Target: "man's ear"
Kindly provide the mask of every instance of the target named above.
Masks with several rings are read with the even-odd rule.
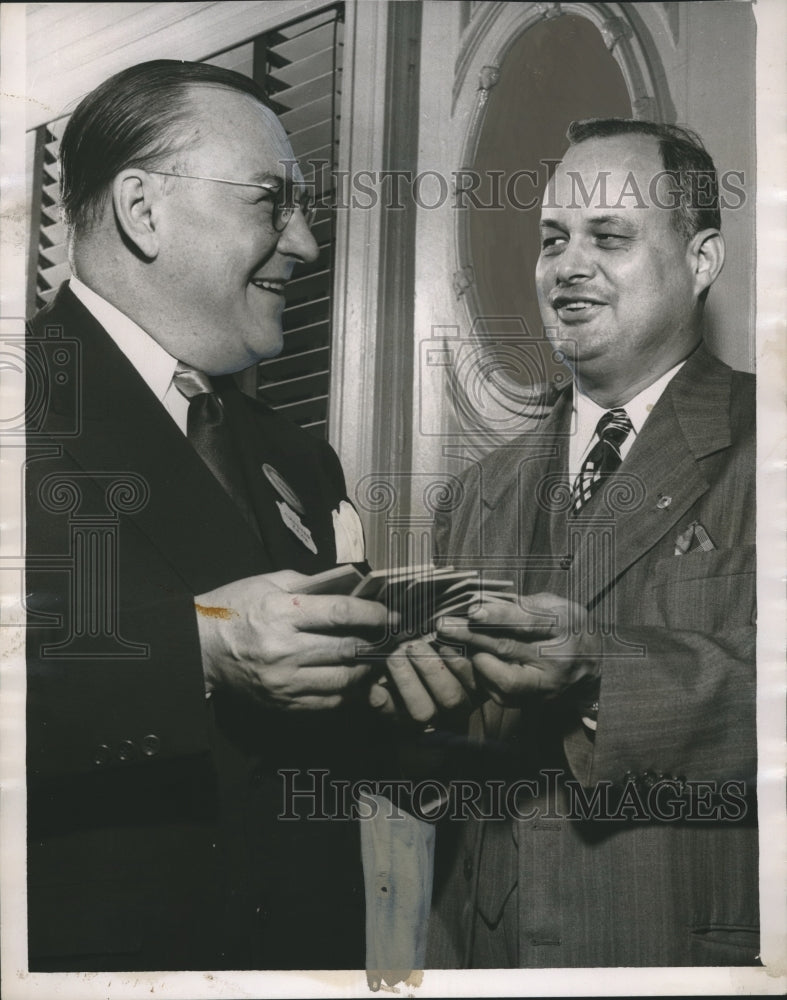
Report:
[[[148,172],[139,168],[127,168],[119,173],[115,178],[112,185],[112,198],[115,217],[122,233],[148,261],[155,259],[159,251],[159,235],[157,231],[157,209],[161,191],[159,185]]]
[[[694,280],[694,290],[698,298],[709,289],[721,272],[725,258],[725,246],[723,237],[717,229],[706,229],[695,234],[690,241],[687,252],[692,269]]]

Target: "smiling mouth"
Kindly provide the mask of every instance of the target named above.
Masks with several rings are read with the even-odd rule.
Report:
[[[256,287],[273,293],[279,295],[283,295],[286,282],[285,280],[267,279],[258,278],[260,279],[252,279],[251,283]]]
[[[579,319],[589,312],[604,305],[601,301],[588,298],[575,297],[557,296],[551,304],[553,309],[560,317],[564,319],[572,317]]]
[[[554,296],[551,302],[553,309],[557,309],[574,307],[586,307],[592,305],[601,305],[601,301],[588,296],[578,295],[574,295],[558,295]]]

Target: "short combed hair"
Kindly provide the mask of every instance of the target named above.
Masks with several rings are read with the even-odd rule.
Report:
[[[589,119],[572,122],[567,131],[567,137],[573,146],[591,139],[616,137],[622,135],[638,135],[654,137],[658,142],[663,167],[681,192],[672,216],[674,225],[680,235],[688,241],[698,232],[707,229],[721,229],[717,169],[698,134],[682,126],[635,119],[609,118],[605,119]]]
[[[254,80],[233,71],[207,64],[172,60],[155,60],[133,66],[112,76],[84,98],[72,114],[62,137],[60,151],[60,194],[64,219],[71,233],[78,233],[90,227],[101,214],[112,179],[126,167],[155,168],[168,156],[182,152],[193,142],[196,129],[189,133],[194,107],[188,91],[194,84],[211,84],[241,92],[268,106],[265,93]]]

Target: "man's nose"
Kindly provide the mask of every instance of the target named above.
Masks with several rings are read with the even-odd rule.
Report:
[[[293,212],[279,238],[277,249],[279,253],[296,258],[304,263],[310,263],[316,260],[319,254],[319,248],[315,238],[311,231],[301,210],[297,207]]]
[[[571,240],[564,247],[556,262],[555,277],[558,284],[565,284],[580,281],[591,276],[595,269],[595,260],[591,248],[582,241],[578,240]]]

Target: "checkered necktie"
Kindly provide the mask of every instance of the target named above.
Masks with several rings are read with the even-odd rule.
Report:
[[[245,480],[236,445],[225,419],[223,402],[214,389],[208,376],[179,362],[172,379],[174,384],[189,401],[187,420],[187,436],[189,441],[222,486],[240,509],[246,519],[258,535],[258,528],[246,490]]]
[[[622,460],[620,449],[633,427],[624,408],[615,408],[602,415],[596,427],[596,434],[599,439],[588,454],[574,483],[572,498],[572,510],[575,515],[587,504],[604,480],[617,470]]]

